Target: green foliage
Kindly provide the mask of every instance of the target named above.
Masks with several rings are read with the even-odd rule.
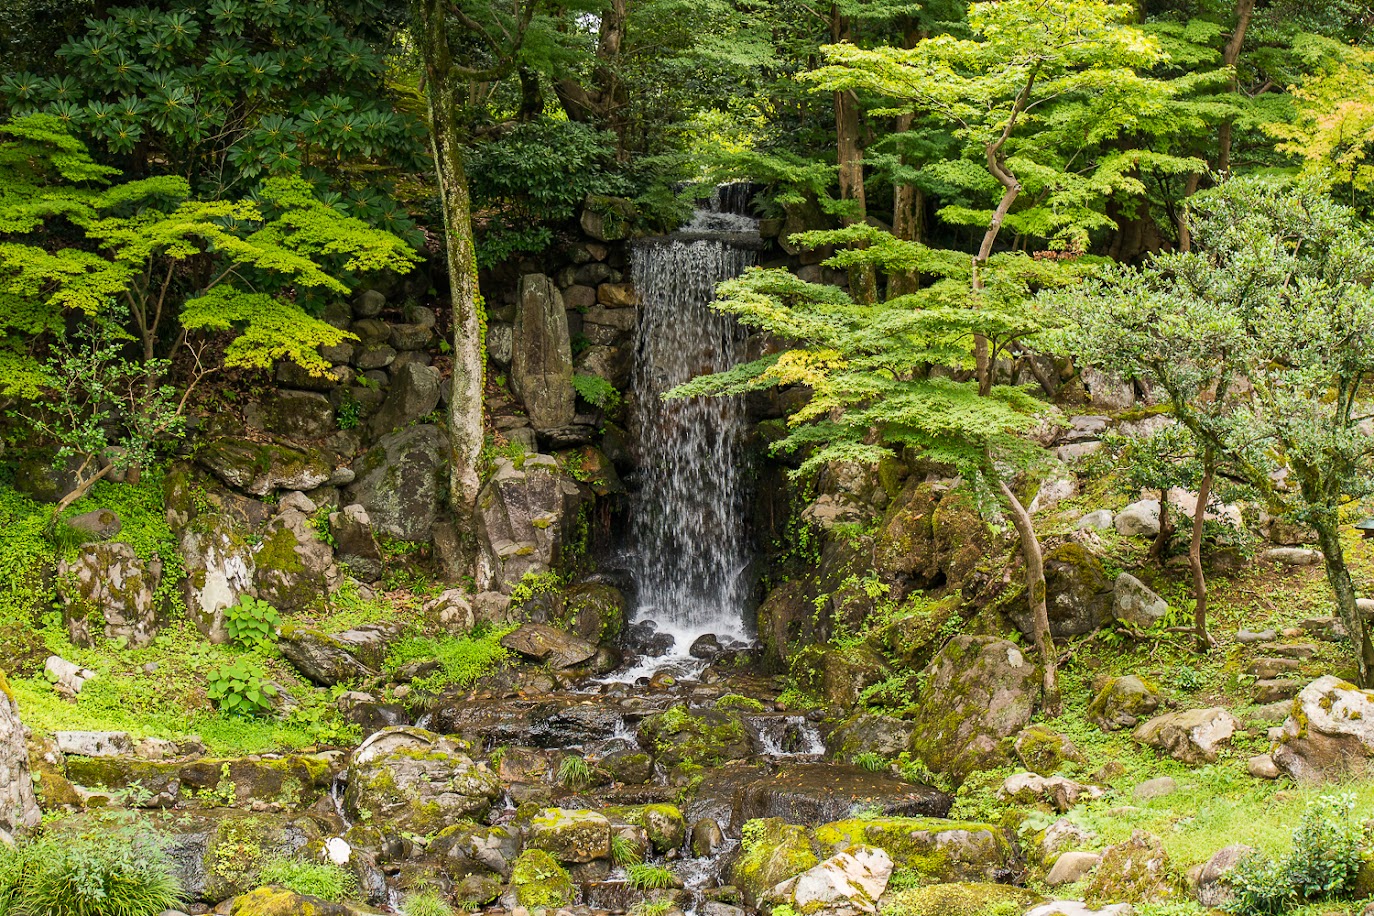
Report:
[[[1293,837],[1293,849],[1288,862],[1288,869],[1292,885],[1299,895],[1312,900],[1341,895],[1352,890],[1362,862],[1365,831],[1363,824],[1355,817],[1355,798],[1352,794],[1320,796],[1306,811]]]
[[[715,701],[715,708],[722,711],[736,709],[746,712],[762,713],[765,708],[762,702],[754,698],[738,694],[731,693],[722,696]]]
[[[1,854],[0,882],[13,881],[7,889],[0,883],[0,911],[6,910],[5,897],[9,896],[8,911],[25,916],[152,916],[182,903],[183,894],[164,845],[147,827],[134,823],[108,823],[88,833],[51,836]]]
[[[361,420],[362,404],[358,399],[348,392],[336,411],[336,424],[340,430],[345,431],[357,428]]]
[[[263,864],[257,879],[261,885],[276,885],[300,894],[313,896],[331,902],[343,902],[358,895],[358,885],[356,877],[350,872],[330,862],[317,862],[288,859],[274,859]]]
[[[220,710],[227,715],[252,717],[267,713],[273,708],[273,699],[277,694],[277,688],[266,681],[261,667],[246,657],[239,659],[210,671],[207,678],[207,694]]]
[[[572,384],[578,396],[596,408],[610,411],[618,407],[621,402],[621,396],[615,386],[605,379],[599,376],[579,373],[573,376]]]
[[[511,659],[510,652],[500,645],[500,640],[515,627],[510,627],[490,629],[476,628],[467,635],[460,637],[447,636],[437,637],[412,636],[401,640],[391,646],[383,669],[390,673],[411,662],[433,660],[439,662],[439,671],[412,682],[418,688],[437,691],[451,686],[468,686]]]
[[[646,891],[665,889],[675,886],[677,880],[671,870],[663,867],[640,863],[630,865],[626,868],[627,876],[627,884],[635,890]]]
[[[44,65],[44,75],[16,71],[0,81],[0,98],[13,114],[47,113],[84,140],[120,158],[156,162],[169,172],[188,178],[197,192],[213,197],[247,191],[264,177],[305,170],[310,180],[358,217],[391,231],[410,233],[415,228],[388,193],[397,168],[423,169],[423,151],[417,119],[403,110],[392,88],[384,56],[389,19],[364,5],[305,0],[267,3],[225,0],[207,5],[177,0],[167,8],[119,6],[103,18],[90,19]]]
[[[889,759],[883,755],[873,752],[863,752],[852,757],[852,763],[862,769],[872,772],[880,772],[888,769],[891,765]]]
[[[636,903],[629,911],[633,916],[664,916],[675,908],[673,901],[668,899],[654,901],[650,900],[642,900]]]
[[[237,332],[224,357],[224,365],[264,369],[277,360],[292,360],[318,376],[330,369],[316,351],[319,346],[341,343],[349,335],[309,315],[304,307],[315,296],[346,294],[359,273],[384,269],[407,271],[419,258],[401,239],[363,223],[316,199],[307,183],[294,175],[267,179],[253,200],[196,201],[185,179],[165,176],[112,184],[117,171],[96,165],[85,148],[50,115],[32,115],[0,126],[0,230],[8,236],[0,246],[0,351],[8,354],[0,369],[0,394],[32,391],[35,383],[29,344],[36,339],[61,335],[67,314],[113,322],[125,319],[137,330],[147,370],[155,382],[157,365],[148,363],[160,343],[165,317],[177,321],[186,332]],[[49,248],[50,221],[58,217],[78,230],[87,245]],[[176,276],[192,263],[203,265],[204,277],[188,296]]]
[[[629,866],[641,863],[644,858],[638,846],[621,833],[612,833],[610,848],[612,861],[619,866]]]
[[[556,572],[551,571],[540,573],[529,572],[523,575],[521,579],[513,588],[511,594],[511,606],[517,608],[541,594],[553,594],[564,588],[567,584],[563,576]]]
[[[425,890],[409,894],[403,899],[402,910],[403,916],[454,916],[454,911],[437,891]]]
[[[538,254],[553,241],[553,230],[574,217],[588,195],[619,195],[631,190],[624,177],[616,174],[614,136],[576,121],[545,118],[520,124],[496,138],[475,146],[465,164],[475,209],[487,214],[478,234],[478,262],[482,267],[498,264],[518,254]]]
[[[557,774],[558,782],[564,787],[576,790],[587,787],[591,781],[591,770],[585,758],[571,754],[560,761]]]
[[[240,597],[237,603],[226,608],[224,612],[227,631],[231,642],[241,647],[250,649],[270,645],[275,636],[276,629],[281,625],[281,617],[275,608],[266,602],[246,594]]]

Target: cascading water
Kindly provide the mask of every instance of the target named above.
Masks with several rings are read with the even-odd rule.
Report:
[[[683,230],[666,239],[640,245],[633,250],[633,277],[642,305],[635,371],[635,423],[639,437],[640,487],[632,502],[630,566],[638,589],[637,621],[651,620],[675,641],[669,657],[683,658],[697,636],[714,633],[724,641],[748,639],[744,616],[751,591],[746,519],[748,496],[744,460],[746,420],[742,398],[699,398],[662,401],[663,393],[696,376],[729,368],[744,359],[745,335],[732,318],[709,309],[717,284],[738,275],[753,263],[758,237],[756,220],[728,210],[743,210],[737,189],[725,185]]]

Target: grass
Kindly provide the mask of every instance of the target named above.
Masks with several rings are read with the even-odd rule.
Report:
[[[647,891],[667,889],[673,887],[676,883],[676,879],[673,873],[667,868],[640,863],[629,865],[627,869],[627,884],[636,890]]]
[[[386,671],[393,674],[402,667],[412,662],[433,660],[438,662],[440,668],[434,673],[415,680],[412,684],[417,688],[434,691],[453,686],[467,686],[506,663],[513,656],[500,643],[501,638],[513,630],[513,626],[502,628],[476,628],[466,636],[413,636],[405,638],[392,646],[384,666]]]
[[[437,891],[427,890],[407,895],[403,902],[401,912],[406,916],[453,916],[454,910],[442,897]]]
[[[279,886],[303,895],[309,895],[331,902],[340,903],[355,897],[358,893],[357,879],[352,873],[332,863],[277,859],[264,863],[258,878],[260,884]]]
[[[585,759],[579,756],[572,755],[563,758],[559,764],[557,776],[559,783],[566,788],[575,789],[585,788],[591,781],[591,770]]]

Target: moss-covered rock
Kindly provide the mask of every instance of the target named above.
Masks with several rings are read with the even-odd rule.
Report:
[[[1152,682],[1134,675],[1107,679],[1087,708],[1087,718],[1102,729],[1110,731],[1122,728],[1134,728],[1139,721],[1152,715],[1160,704],[1159,692]]]
[[[257,810],[298,810],[310,807],[327,793],[340,766],[335,754],[294,754],[281,757],[203,758],[184,761],[157,761],[126,757],[68,757],[66,771],[67,779],[83,788],[126,791],[136,787],[147,803],[158,808],[178,804],[200,807],[251,807]]]
[[[570,906],[575,899],[576,889],[569,875],[549,853],[538,849],[527,849],[517,859],[511,872],[511,885],[517,904],[529,908],[554,908]]]
[[[807,870],[819,863],[821,859],[806,828],[788,824],[780,819],[771,818],[764,820],[751,820],[743,826],[740,852],[731,871],[731,882],[751,905],[757,905],[774,886]]]
[[[1072,742],[1065,736],[1043,725],[1031,725],[1019,732],[1014,741],[1014,750],[1017,758],[1026,769],[1043,776],[1048,776],[1057,772],[1069,765],[1086,765],[1087,760]]]
[[[621,591],[608,584],[599,582],[586,582],[572,587],[563,594],[561,624],[572,633],[592,643],[603,643],[613,640],[619,636],[624,626],[626,613],[626,600]]]
[[[1040,671],[1014,644],[1004,639],[960,635],[948,642],[926,670],[926,686],[919,699],[912,749],[934,772],[946,774],[959,783],[972,772],[1004,766],[1010,759],[1008,738],[1027,726],[1040,690]]]
[[[23,726],[20,721],[18,707],[5,674],[0,670],[0,832],[8,833],[37,827],[41,817],[30,772],[28,754]]]
[[[887,913],[899,913],[903,916],[1001,916],[1007,913],[1023,913],[1043,900],[1041,896],[1024,888],[1000,884],[978,883],[945,883],[890,891],[880,900],[880,911]]]
[[[1058,546],[1044,556],[1047,609],[1052,637],[1064,638],[1093,632],[1110,619],[1114,597],[1113,582],[1107,575],[1101,561],[1081,544],[1071,542]],[[1017,602],[1008,606],[1006,614],[1025,636],[1033,638],[1033,623],[1029,607],[1023,594]]]
[[[898,582],[907,588],[927,588],[940,584],[943,577],[935,542],[933,521],[936,509],[943,494],[935,484],[914,478],[909,479],[888,508],[875,541],[874,569],[886,578]]]
[[[65,560],[59,565],[57,583],[69,637],[75,645],[91,647],[97,638],[122,639],[131,647],[145,647],[151,643],[158,630],[157,610],[155,596],[162,574],[162,563],[156,556],[149,562],[142,561],[130,544],[116,542],[85,544],[73,560]]]
[[[242,438],[225,436],[202,443],[195,453],[195,460],[229,486],[255,496],[264,496],[276,490],[310,490],[328,482],[334,469],[322,451],[305,448],[300,449]]]
[[[1084,893],[1084,901],[1094,907],[1112,903],[1162,903],[1181,897],[1179,877],[1174,874],[1168,857],[1159,839],[1137,829],[1128,841],[1107,848]]]
[[[1018,861],[1015,848],[1005,829],[993,825],[933,818],[882,817],[870,819],[851,819],[824,825],[815,829],[813,836],[822,849],[835,852],[856,844],[862,844],[883,849],[891,856],[897,867],[932,884],[965,881],[1008,881],[1016,874]]]
[[[729,761],[745,759],[751,755],[752,747],[740,713],[736,710],[693,709],[680,705],[644,719],[637,730],[638,742],[651,753],[657,762],[669,768],[688,763],[704,766],[717,766]]]
[[[836,760],[848,762],[861,754],[870,753],[892,758],[909,749],[914,728],[910,721],[864,712],[854,714],[835,727],[826,738],[826,750]]]
[[[606,808],[606,814],[613,822],[634,825],[645,829],[655,852],[662,854],[682,848],[686,840],[687,832],[686,818],[678,807],[670,804],[649,804],[637,806]]]
[[[316,897],[300,894],[282,887],[266,886],[254,890],[235,899],[230,910],[231,916],[358,916],[364,911],[344,904],[334,903]]]
[[[561,863],[574,864],[609,858],[611,829],[610,821],[603,814],[591,811],[549,808],[541,811],[530,820],[526,828],[527,847],[547,852]]]
[[[349,782],[343,804],[351,817],[389,824],[393,829],[432,835],[457,820],[481,818],[503,791],[501,781],[484,765],[473,761],[455,741],[418,728],[396,727],[381,730],[364,741],[351,758]]]
[[[820,698],[828,707],[844,709],[851,708],[858,703],[863,690],[884,680],[891,671],[881,654],[868,645],[840,647],[815,645],[806,647],[791,658],[790,673],[798,688],[809,695]]]
[[[344,504],[361,504],[367,511],[374,531],[407,541],[429,542],[432,538],[432,530],[446,495],[446,466],[447,444],[441,431],[429,424],[414,424],[386,435],[354,465],[356,477],[345,493]]]
[[[272,520],[254,551],[254,582],[259,597],[283,612],[301,610],[315,603],[327,593],[330,577],[335,574],[333,549],[320,538],[306,515],[298,509],[288,507]]]

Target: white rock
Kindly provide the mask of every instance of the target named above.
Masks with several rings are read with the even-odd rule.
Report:
[[[1148,629],[1166,616],[1168,609],[1167,602],[1133,575],[1123,572],[1115,580],[1113,592],[1113,616],[1116,620],[1142,630]]]
[[[1106,530],[1112,528],[1114,516],[1111,511],[1106,509],[1100,509],[1086,514],[1079,519],[1076,527],[1080,530],[1090,529],[1097,530]]]
[[[1097,839],[1095,834],[1073,823],[1067,818],[1061,818],[1050,825],[1043,834],[1040,845],[1042,861],[1048,861],[1063,850],[1071,846],[1084,846],[1094,843]]]
[[[1294,715],[1290,715],[1276,735],[1276,745],[1272,752],[1274,762],[1287,774],[1300,781],[1316,781],[1363,773],[1369,768],[1366,758],[1374,757],[1374,691],[1363,690],[1328,674],[1314,681],[1302,690],[1294,700]]]
[[[351,858],[351,847],[342,837],[332,837],[325,843],[325,853],[329,860],[334,864],[341,867],[347,865]]]
[[[127,732],[74,731],[57,731],[54,736],[62,753],[72,755],[86,757],[106,757],[127,756],[133,753],[133,743]]]
[[[1267,549],[1260,554],[1259,558],[1260,562],[1271,563],[1293,567],[1313,566],[1321,563],[1324,559],[1321,551],[1307,548],[1287,547],[1276,547]]]
[[[1268,754],[1263,754],[1250,757],[1247,762],[1247,771],[1251,776],[1264,779],[1276,779],[1281,773],[1272,756]]]
[[[41,819],[41,813],[36,800],[24,728],[20,720],[18,705],[8,689],[8,683],[0,672],[0,832],[9,837],[20,831],[36,827]]]
[[[1095,910],[1090,908],[1081,901],[1065,900],[1046,903],[1030,909],[1024,916],[1131,916],[1134,912],[1133,906],[1125,903],[1107,905]]]
[[[57,656],[49,656],[45,664],[45,674],[60,695],[70,698],[75,697],[80,691],[85,682],[95,677],[97,672],[83,668]]]
[[[1227,710],[1220,707],[1173,712],[1158,716],[1139,726],[1132,735],[1135,741],[1162,749],[1179,761],[1192,765],[1215,762],[1221,746],[1227,744],[1241,723]]]
[[[1063,475],[1047,479],[1043,481],[1029,509],[1032,514],[1039,512],[1076,495],[1078,490],[1076,478],[1071,475]]]
[[[884,850],[865,846],[856,846],[825,860],[807,871],[774,887],[769,897],[789,902],[798,911],[810,914],[821,912],[834,915],[878,912],[876,902],[885,889],[893,870],[892,858]]]
[[[1113,524],[1119,534],[1126,536],[1140,536],[1152,538],[1158,535],[1160,527],[1159,515],[1160,505],[1158,500],[1146,499],[1132,503],[1115,516]]]
[[[1095,799],[1103,796],[1104,790],[1098,786],[1082,784],[1062,776],[1042,776],[1029,772],[1014,774],[1006,778],[999,790],[999,797],[1005,800],[1019,800],[1030,802],[1043,799],[1052,803],[1063,810],[1073,806],[1083,797]]]
[[[1063,854],[1058,857],[1046,878],[1046,884],[1050,886],[1057,886],[1078,881],[1096,867],[1100,861],[1100,855],[1091,852],[1071,851]]]

